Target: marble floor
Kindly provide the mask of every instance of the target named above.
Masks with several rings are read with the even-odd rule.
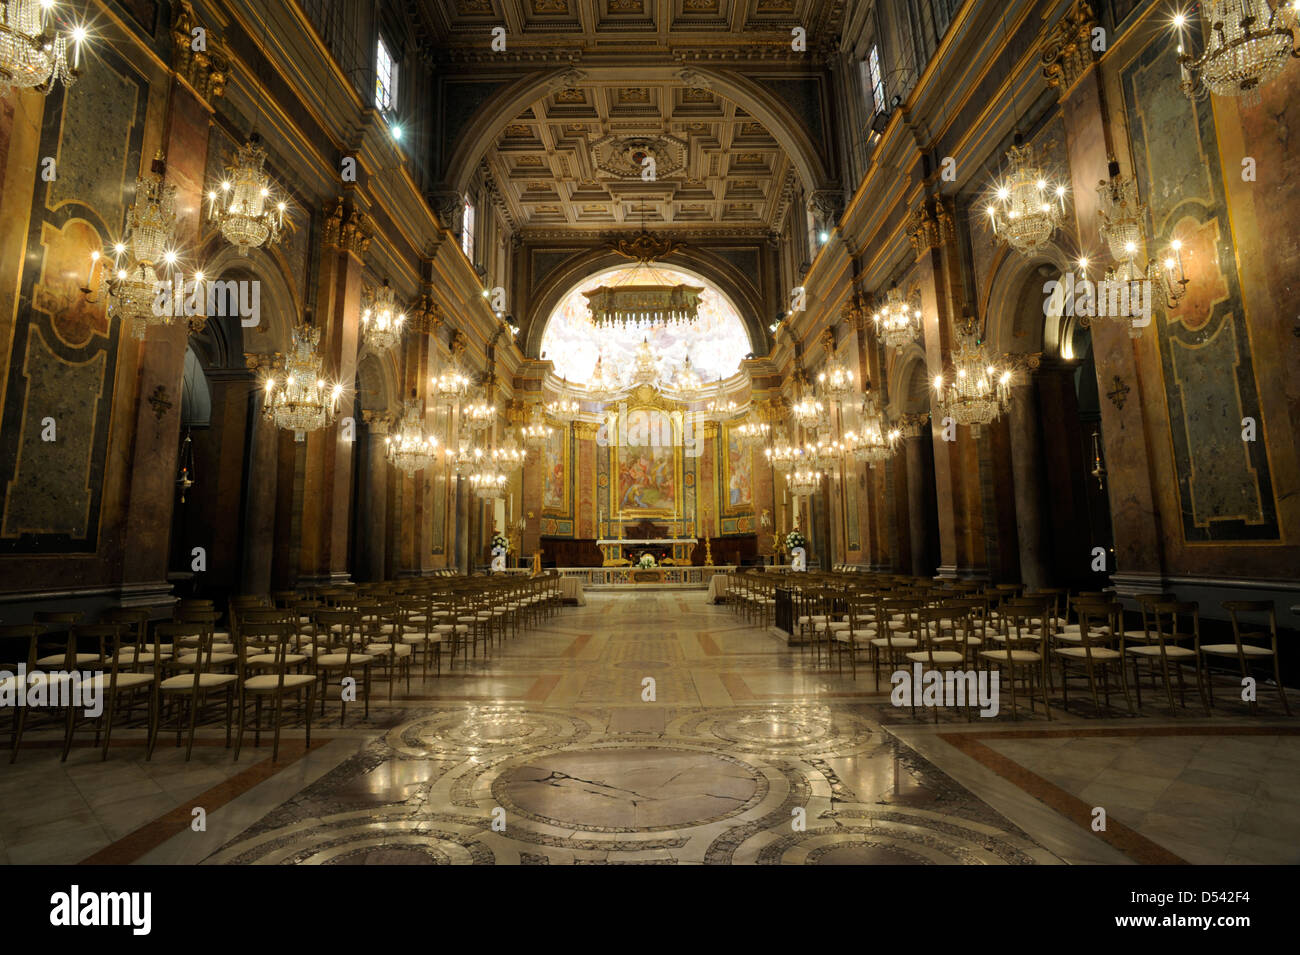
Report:
[[[29,732],[15,764],[0,763],[0,860],[12,864],[61,863],[625,864],[1300,863],[1300,721],[1285,717],[1264,688],[1260,715],[1224,705],[1208,718],[1196,707],[1173,717],[1149,698],[1143,716],[1109,716],[1072,697],[1070,711],[968,720],[963,712],[928,713],[893,707],[866,672],[855,680],[707,600],[702,590],[595,593],[467,666],[393,690],[377,681],[368,720],[354,707],[342,729],[333,703],[305,750],[301,725],[286,730],[279,761],[271,763],[269,741],[233,760],[220,726],[204,727],[190,762],[167,735],[146,763],[140,726],[117,729],[107,762],[84,734],[66,763],[60,762],[61,732]]]

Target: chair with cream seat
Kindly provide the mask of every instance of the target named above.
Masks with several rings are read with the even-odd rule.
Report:
[[[344,725],[347,697],[344,681],[352,679],[364,694],[365,700],[364,718],[368,719],[371,676],[371,668],[375,658],[363,651],[367,636],[363,627],[361,613],[355,610],[321,609],[316,614],[318,632],[329,636],[336,647],[328,652],[316,653],[314,659],[316,673],[321,683],[321,712],[323,716],[331,676],[337,676],[340,687],[340,726]],[[356,680],[356,672],[361,673],[361,681]]]
[[[226,747],[230,745],[234,702],[239,674],[229,671],[232,663],[238,664],[238,656],[225,651],[219,653],[214,650],[215,640],[209,623],[173,623],[154,626],[154,655],[161,654],[164,640],[170,640],[174,650],[167,669],[178,671],[173,676],[165,676],[158,684],[158,713],[151,731],[146,759],[151,759],[163,721],[162,706],[168,701],[188,701],[188,738],[185,758],[187,762],[191,757],[198,714],[210,694],[226,692]],[[178,747],[182,736],[183,727],[178,704],[176,730]]]
[[[877,635],[869,641],[871,647],[875,687],[879,689],[880,664],[883,656],[892,671],[900,668],[905,660],[905,654],[919,648],[921,640],[919,613],[924,606],[924,601],[913,598],[888,597],[881,600],[877,616]]]
[[[69,691],[73,675],[63,670],[42,670],[36,666],[39,641],[45,631],[44,624],[0,625],[0,653],[4,654],[6,676],[0,677],[0,698],[13,708],[14,718],[11,733],[11,748],[10,763],[15,762],[26,727],[29,713],[33,708],[43,712],[50,708],[17,704],[21,695],[24,703],[34,697],[47,701],[54,699],[62,701],[62,713],[56,718],[64,724],[65,736],[69,731],[68,724],[75,716],[71,707]]]
[[[1272,601],[1225,601],[1222,606],[1230,615],[1234,642],[1200,646],[1200,653],[1206,656],[1237,661],[1243,685],[1250,676],[1251,664],[1272,662],[1275,684],[1286,714],[1291,715],[1280,672],[1276,610]],[[1242,615],[1265,618],[1255,625],[1243,624]],[[1252,715],[1258,711],[1257,700],[1253,696],[1249,699]],[[1209,705],[1214,706],[1213,683],[1209,687]]]
[[[255,704],[254,747],[260,746],[262,700],[269,698],[274,706],[274,738],[272,762],[277,762],[283,717],[284,697],[302,698],[304,693],[305,747],[310,748],[311,722],[317,676],[312,673],[290,672],[291,668],[300,667],[306,659],[305,655],[293,652],[291,645],[296,629],[289,623],[247,624],[241,634],[240,654],[243,661],[239,690],[239,726],[235,746],[234,759],[238,761],[246,722],[247,699],[251,696]],[[250,646],[258,651],[250,653]]]
[[[978,654],[979,659],[998,667],[1000,675],[998,692],[1009,676],[1013,719],[1018,720],[1017,686],[1022,674],[1032,715],[1034,711],[1034,685],[1038,686],[1048,720],[1052,719],[1048,696],[1048,625],[1049,602],[1045,600],[1005,600],[1002,605],[1000,619],[1004,626],[998,648],[981,650]],[[990,631],[988,635],[991,648],[997,635]]]
[[[923,674],[930,671],[945,672],[965,669],[972,649],[968,644],[973,626],[967,608],[958,605],[958,600],[945,605],[921,608],[918,612],[921,642],[918,648],[904,654],[904,659],[911,664],[921,664]],[[964,700],[968,721],[972,719],[972,708],[979,700],[966,692]],[[916,717],[916,694],[912,693],[912,717]],[[939,721],[940,704],[933,707],[935,722]]]
[[[101,731],[103,735],[101,761],[107,758],[115,718],[119,711],[121,697],[128,697],[127,718],[139,696],[144,695],[148,703],[149,727],[151,731],[158,712],[158,689],[161,673],[161,668],[153,668],[146,672],[134,671],[134,667],[146,665],[140,658],[147,656],[151,661],[157,654],[139,652],[138,645],[133,636],[125,636],[130,624],[116,624],[117,631],[109,640],[110,651],[106,670],[98,670],[89,681],[82,679],[82,694],[83,704],[86,697],[86,684],[90,683],[91,691],[101,703],[101,713],[92,718],[96,723],[95,740],[97,745]],[[63,756],[66,761],[74,737],[77,720],[75,706],[71,717],[68,721]],[[124,659],[124,650],[131,650],[128,658]]]
[[[114,625],[95,626],[49,620],[56,615],[47,613],[34,615],[34,622],[46,627],[57,624],[66,624],[68,628],[63,634],[61,639],[49,640],[48,629],[43,638],[48,645],[45,652],[34,662],[37,669],[61,669],[70,671],[79,667],[90,667],[104,662],[106,654],[106,638],[119,632],[119,628]],[[40,616],[44,620],[35,620]]]
[[[388,686],[388,699],[392,701],[393,687],[399,672],[405,672],[407,692],[410,692],[411,667],[415,645],[404,641],[406,615],[403,609],[395,603],[381,603],[376,626],[371,629],[364,648],[366,654],[384,661]]]
[[[843,673],[842,661],[845,651],[850,655],[852,677],[856,682],[856,661],[858,650],[864,648],[870,649],[870,641],[878,635],[877,625],[878,601],[873,594],[856,594],[846,598],[844,604],[846,609],[848,626],[830,631],[833,647],[837,653],[839,673]]]
[[[1133,713],[1133,704],[1128,692],[1122,624],[1123,607],[1117,602],[1080,597],[1074,600],[1079,631],[1055,635],[1058,642],[1069,641],[1071,645],[1058,646],[1051,652],[1061,666],[1062,686],[1062,706],[1068,708],[1068,684],[1071,666],[1081,666],[1088,679],[1095,710],[1100,713],[1101,705],[1097,684],[1099,672],[1107,711],[1110,712],[1110,668],[1118,663],[1121,686],[1129,711]]]
[[[436,608],[431,594],[409,596],[398,598],[397,607],[401,612],[401,632],[398,639],[420,653],[422,661],[422,679],[426,678],[431,651],[437,657],[437,671],[440,675],[441,657],[441,636],[430,628],[441,619],[442,609]]]
[[[1186,708],[1186,695],[1183,668],[1187,665],[1194,667],[1198,693],[1208,716],[1209,706],[1206,698],[1201,661],[1199,607],[1196,602],[1155,602],[1144,610],[1144,617],[1148,610],[1154,627],[1153,641],[1125,647],[1125,655],[1134,661],[1135,693],[1138,710],[1142,707],[1139,662],[1146,658],[1154,674],[1157,663],[1163,677],[1171,715],[1176,715],[1170,668],[1171,664],[1178,680],[1180,701]]]

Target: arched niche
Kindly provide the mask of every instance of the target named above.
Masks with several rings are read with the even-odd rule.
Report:
[[[282,259],[276,254],[262,249],[251,250],[248,256],[241,256],[234,247],[216,238],[212,243],[218,246],[206,260],[204,268],[205,280],[236,281],[255,281],[259,283],[258,295],[259,325],[243,328],[243,350],[257,353],[288,352],[292,345],[292,333],[302,314],[302,305],[289,278]]]
[[[1061,280],[1063,273],[1072,268],[1064,251],[1055,245],[1051,245],[1030,258],[1009,252],[999,259],[992,277],[986,310],[985,339],[994,354],[1055,353],[1059,346],[1065,321],[1064,316],[1049,314],[1047,284]]]
[[[364,352],[358,360],[356,373],[357,403],[363,411],[400,413],[404,396],[398,384],[399,376],[395,348],[382,353]]]
[[[701,250],[694,250],[693,254],[675,254],[653,263],[682,272],[714,286],[728,301],[739,315],[749,339],[751,352],[757,357],[768,354],[767,332],[762,326],[763,302],[759,290],[737,273],[734,267],[720,259],[707,257]],[[530,295],[532,306],[525,319],[523,348],[525,356],[538,359],[546,324],[556,308],[570,291],[593,275],[632,264],[628,259],[610,250],[597,249],[577,255],[550,273]]]
[[[928,373],[923,348],[915,342],[897,352],[888,377],[889,385],[888,414],[893,420],[906,414],[924,414],[930,411],[932,394],[931,377]]]

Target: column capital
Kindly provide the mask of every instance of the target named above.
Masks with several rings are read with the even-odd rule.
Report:
[[[1049,87],[1057,89],[1061,95],[1066,94],[1075,84],[1100,58],[1093,45],[1093,32],[1098,26],[1098,20],[1091,3],[1086,0],[1077,0],[1058,22],[1049,30],[1040,47],[1040,59],[1043,74]]]
[[[362,410],[362,416],[372,435],[386,435],[391,427],[396,423],[396,415],[390,411]]]

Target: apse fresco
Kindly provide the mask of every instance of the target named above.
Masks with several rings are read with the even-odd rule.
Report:
[[[541,346],[542,357],[553,362],[556,375],[581,384],[590,378],[599,355],[605,368],[627,378],[633,368],[636,347],[647,338],[658,358],[658,369],[662,379],[672,378],[689,353],[691,364],[706,382],[735,375],[743,358],[752,350],[741,319],[728,300],[705,280],[668,268],[641,266],[617,269],[591,276],[568,293],[553,312],[544,331]],[[584,293],[604,285],[614,287],[620,284],[686,284],[704,287],[696,323],[686,327],[653,326],[646,330],[629,328],[593,330]]]

